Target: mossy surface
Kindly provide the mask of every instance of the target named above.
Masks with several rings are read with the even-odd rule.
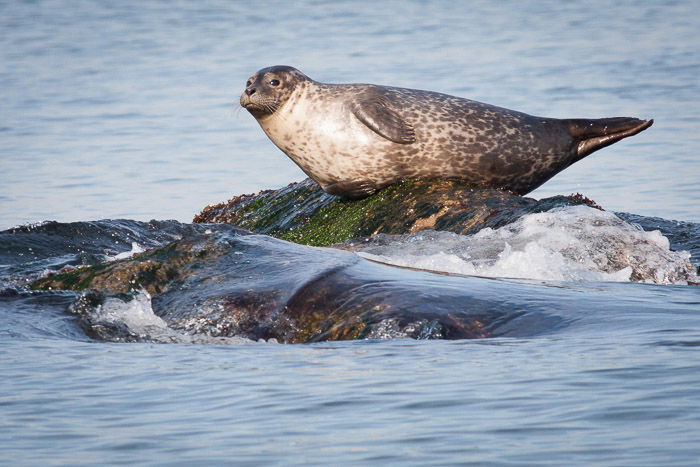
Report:
[[[278,227],[271,233],[279,238],[297,243],[315,246],[325,246],[345,241],[350,238],[372,234],[367,222],[372,216],[378,203],[382,201],[380,197],[373,197],[354,202],[338,200],[319,208],[309,217],[289,228]]]
[[[96,275],[105,269],[105,264],[91,267],[77,269],[56,274],[46,278],[39,279],[30,285],[30,289],[35,290],[50,290],[54,289],[61,290],[84,290],[90,287]]]
[[[124,260],[105,263],[98,265],[54,274],[46,278],[40,279],[31,284],[30,288],[36,290],[47,290],[51,289],[66,290],[84,290],[89,288],[119,292],[128,292],[134,289],[145,289],[150,293],[161,293],[169,282],[183,276],[184,270],[183,265],[201,259],[202,254],[213,256],[217,254],[214,248],[206,250],[194,250],[192,241],[175,241],[161,248],[153,249]],[[202,237],[196,237],[193,241],[196,241]]]
[[[525,214],[573,204],[589,204],[585,198],[567,197],[562,196],[539,201],[496,190],[474,189],[459,181],[435,180],[405,181],[391,186],[370,197],[361,200],[349,201],[325,193],[312,181],[308,179],[274,191],[267,190],[255,195],[244,195],[235,197],[226,203],[207,207],[195,218],[194,222],[218,222],[229,223],[256,232],[307,245],[324,246],[346,242],[351,239],[379,234],[404,234],[426,229],[447,230],[462,234],[474,233],[485,227],[497,227],[513,221]]]

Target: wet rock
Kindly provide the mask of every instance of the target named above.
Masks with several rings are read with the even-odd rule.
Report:
[[[91,336],[109,340],[111,333],[116,341],[137,341],[138,336],[115,319],[104,320],[110,313],[102,308],[109,297],[124,297],[124,292],[146,290],[153,294],[151,310],[171,328],[187,335],[204,335],[214,337],[241,337],[291,343],[352,339],[397,337],[458,339],[487,337],[499,334],[499,326],[522,314],[500,300],[502,284],[479,278],[441,276],[438,282],[431,273],[395,268],[367,261],[347,251],[303,246],[260,235],[251,235],[223,225],[220,230],[207,234],[192,234],[165,246],[128,259],[73,271],[40,280],[33,284],[34,289],[89,289],[77,315],[85,319]],[[95,291],[105,295],[99,300],[94,299]],[[91,315],[85,303],[93,307],[96,312]],[[154,340],[150,334],[143,340]]]
[[[134,341],[200,342],[203,337],[218,339],[241,338],[289,343],[397,337],[424,339],[454,339],[528,335],[557,327],[562,320],[546,312],[552,302],[565,309],[596,306],[597,296],[582,303],[579,296],[553,286],[434,273],[378,264],[341,249],[317,248],[305,245],[334,245],[354,249],[352,239],[381,239],[383,234],[408,234],[428,229],[468,234],[509,224],[529,213],[542,212],[558,207],[582,204],[600,208],[580,195],[535,200],[493,190],[475,190],[452,181],[404,182],[360,201],[346,201],[325,193],[310,179],[281,189],[236,197],[226,203],[207,208],[195,218],[199,228],[183,229],[179,239],[160,247],[123,259],[68,271],[38,280],[31,288],[85,290],[83,297],[102,297],[75,307],[88,335],[105,340]],[[145,331],[123,323],[137,323],[150,313]],[[123,322],[114,316],[127,312],[138,315]]]
[[[486,227],[496,228],[514,221],[528,213],[541,212],[557,207],[584,204],[599,208],[595,203],[580,195],[560,196],[538,200],[514,195],[503,191],[474,189],[458,181],[407,181],[389,187],[366,199],[349,201],[323,192],[315,182],[308,179],[277,190],[266,190],[256,194],[236,196],[227,202],[207,207],[193,219],[197,223],[227,223],[256,232],[307,245],[324,246],[342,243],[354,238],[373,236],[379,234],[404,234],[429,229],[449,231],[461,234],[472,234]]]

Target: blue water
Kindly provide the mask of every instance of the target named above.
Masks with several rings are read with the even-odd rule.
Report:
[[[639,3],[601,1],[583,4],[554,2],[430,2],[331,2],[263,2],[253,7],[245,2],[87,1],[75,3],[61,0],[34,2],[0,2],[0,228],[49,219],[64,221],[109,218],[190,220],[203,206],[264,188],[276,188],[304,177],[300,170],[269,142],[251,116],[237,106],[246,77],[264,66],[288,63],[315,79],[330,82],[369,82],[446,92],[537,115],[557,117],[606,117],[622,115],[656,119],[652,129],[597,153],[563,172],[532,195],[543,196],[581,192],[608,209],[689,221],[700,221],[700,157],[699,117],[700,97],[700,22],[695,1]]]
[[[204,205],[303,178],[303,174],[266,139],[252,118],[236,106],[245,79],[262,66],[293,64],[317,81],[369,82],[442,91],[538,115],[557,117],[604,117],[626,115],[657,120],[646,132],[604,149],[563,172],[532,194],[537,197],[581,192],[608,209],[700,223],[700,115],[700,19],[695,1],[635,2],[357,2],[73,2],[69,1],[0,2],[0,229],[50,219],[67,221],[109,218],[190,220]],[[309,345],[251,344],[232,346],[168,344],[118,344],[91,341],[65,310],[74,297],[59,293],[0,301],[0,465],[146,464],[153,465],[367,464],[371,463],[515,465],[697,465],[700,454],[700,291],[692,286],[586,283],[577,285],[557,284],[573,295],[608,294],[638,304],[612,314],[604,305],[587,316],[571,316],[570,326],[532,337],[447,342],[406,340],[336,342]],[[550,303],[552,314],[567,316],[567,310]]]
[[[700,366],[696,360],[700,334],[671,332],[672,328],[653,333],[609,332],[601,336],[561,336],[528,340],[352,342],[302,346],[255,345],[235,347],[122,344],[65,343],[53,339],[3,345],[2,458],[9,465],[135,463],[153,465],[367,464],[371,463],[511,465],[695,465],[700,454],[698,444]]]

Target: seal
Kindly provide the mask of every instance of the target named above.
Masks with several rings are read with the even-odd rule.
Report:
[[[458,179],[476,187],[501,189],[522,195],[533,190],[564,169],[595,151],[640,132],[652,125],[654,121],[627,117],[592,119],[560,119],[539,117],[479,102],[435,92],[367,84],[331,84],[316,82],[292,66],[275,66],[262,69],[248,79],[239,103],[252,114],[270,139],[326,192],[354,199],[366,197],[399,180],[422,179]]]

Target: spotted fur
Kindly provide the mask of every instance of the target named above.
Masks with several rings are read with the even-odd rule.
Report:
[[[434,92],[366,84],[327,84],[314,81],[292,67],[276,66],[260,70],[248,80],[240,102],[256,119],[269,138],[327,192],[351,198],[365,197],[401,179],[460,179],[475,186],[502,189],[521,194],[530,192],[559,172],[592,152],[648,128],[654,122],[625,117],[595,120],[542,118],[462,98]]]

